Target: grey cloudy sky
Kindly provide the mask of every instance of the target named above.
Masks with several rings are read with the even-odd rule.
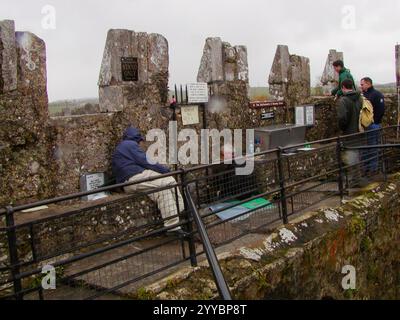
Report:
[[[367,74],[380,83],[395,82],[394,46],[400,39],[400,0],[336,0],[332,1],[298,0],[265,1],[257,0],[68,0],[0,0],[0,19],[15,19],[17,30],[33,32],[46,41],[48,61],[48,84],[50,100],[91,97],[97,97],[97,82],[107,31],[111,28],[123,28],[139,31],[160,33],[168,39],[170,48],[170,85],[195,81],[202,53],[205,37],[218,36],[234,45],[247,45],[249,56],[251,86],[266,86],[277,44],[288,44],[292,53],[307,56],[311,59],[312,80],[314,84],[323,71],[329,48],[333,48],[344,51],[346,63],[357,79]],[[42,9],[47,4],[56,8],[56,30],[46,30],[42,28]],[[349,5],[355,8],[355,26],[352,26],[351,12],[345,8]]]

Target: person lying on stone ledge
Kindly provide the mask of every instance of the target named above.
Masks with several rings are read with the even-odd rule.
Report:
[[[145,140],[138,129],[130,127],[125,131],[122,142],[117,147],[112,157],[112,170],[118,184],[122,183],[133,182],[149,179],[171,172],[168,168],[159,164],[150,164],[143,149]],[[179,211],[184,211],[184,202],[181,194],[178,188],[170,188],[165,190],[148,194],[148,197],[157,204],[163,218],[165,227],[171,227],[179,223],[178,210],[179,205]],[[166,177],[131,185],[124,188],[124,192],[132,194],[139,192],[150,192],[155,189],[159,189],[171,186],[176,185],[176,180],[172,177]],[[184,233],[180,226],[167,232],[170,235],[184,236]]]

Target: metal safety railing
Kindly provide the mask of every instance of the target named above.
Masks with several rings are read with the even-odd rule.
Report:
[[[231,294],[230,292],[219,263],[214,249],[212,245],[205,225],[198,211],[191,195],[188,187],[186,185],[185,190],[186,199],[187,199],[191,213],[198,229],[199,234],[206,253],[207,259],[213,274],[214,278],[216,284],[221,298],[225,300],[232,300]]]
[[[57,299],[65,295],[78,299],[114,298],[119,296],[140,298],[147,297],[144,288],[175,268],[187,263],[197,267],[198,260],[207,258],[220,296],[224,299],[231,299],[228,285],[216,255],[215,250],[247,235],[265,230],[275,223],[288,223],[291,217],[331,197],[343,198],[349,190],[373,179],[385,180],[387,175],[400,170],[400,155],[397,125],[364,133],[312,142],[268,151],[251,156],[255,164],[253,173],[246,176],[235,175],[239,165],[222,163],[178,170],[169,174],[131,183],[115,185],[89,192],[79,193],[19,206],[10,206],[0,211],[0,257],[5,255],[6,259],[0,260],[0,297],[7,299]],[[117,190],[138,186],[142,183],[173,177],[176,183],[163,187],[121,196]],[[71,206],[71,202],[86,196],[106,191],[115,193],[117,197],[79,207]],[[44,290],[41,282],[43,278],[42,265],[53,265],[57,274],[57,290]],[[21,212],[44,205],[54,206],[56,210],[39,216]],[[168,231],[181,227],[185,231],[180,235],[171,235]],[[177,217],[180,221],[171,226],[165,222]],[[162,198],[163,208],[151,200]]]

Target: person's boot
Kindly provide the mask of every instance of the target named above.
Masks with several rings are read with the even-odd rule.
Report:
[[[167,231],[167,236],[182,238],[185,238],[189,236],[190,235],[186,232],[180,227],[170,230]]]

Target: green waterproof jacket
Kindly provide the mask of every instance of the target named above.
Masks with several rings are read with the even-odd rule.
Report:
[[[333,96],[339,96],[339,97],[343,96],[342,88],[342,84],[344,80],[349,79],[353,82],[353,89],[356,90],[356,88],[354,80],[349,69],[344,68],[344,69],[341,70],[339,76],[339,83],[338,87],[333,90],[332,93]]]

